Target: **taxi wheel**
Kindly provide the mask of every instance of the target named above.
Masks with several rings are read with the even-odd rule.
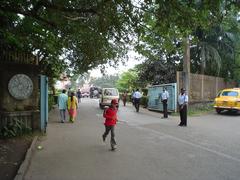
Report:
[[[216,107],[216,111],[219,115],[220,114],[222,110],[217,108]]]

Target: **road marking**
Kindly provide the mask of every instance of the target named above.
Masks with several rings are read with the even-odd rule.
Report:
[[[138,126],[136,127],[135,125],[136,128],[144,130],[149,131],[152,133],[153,133],[157,134],[161,136],[166,136],[164,137],[169,138],[182,143],[193,146],[194,147],[199,148],[201,149],[217,155],[223,157],[236,161],[240,163],[240,159],[224,153],[208,148],[191,142],[186,140],[181,139],[177,137],[164,133],[162,133],[158,131],[150,129],[143,127]]]

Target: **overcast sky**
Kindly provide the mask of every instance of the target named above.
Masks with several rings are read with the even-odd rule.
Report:
[[[129,69],[133,68],[135,65],[140,64],[143,60],[143,58],[137,53],[133,51],[129,51],[128,56],[129,54],[129,60],[127,61],[126,62],[124,66],[121,62],[120,65],[116,69],[107,65],[106,71],[108,71],[105,73],[109,75],[118,74],[116,73],[120,74],[128,70]],[[102,75],[100,71],[100,68],[97,68],[91,71],[90,72],[91,76],[94,77],[101,77]]]

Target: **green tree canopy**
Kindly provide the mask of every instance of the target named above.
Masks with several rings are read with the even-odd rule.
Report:
[[[129,70],[121,74],[119,80],[117,82],[117,87],[121,92],[128,91],[128,92],[132,91],[132,90],[140,87],[144,87],[145,85],[138,81],[138,74],[136,70],[137,69],[129,69]]]
[[[153,3],[149,4],[149,10],[144,13],[143,23],[146,26],[141,26],[140,30],[139,42],[136,46],[136,50],[141,54],[145,56],[147,60],[142,66],[139,66],[139,76],[142,81],[144,80],[150,83],[162,82],[168,82],[171,77],[171,72],[178,70],[183,70],[183,50],[182,46],[186,37],[190,37],[193,48],[191,48],[191,65],[193,69],[193,72],[200,72],[201,67],[203,62],[206,62],[205,68],[206,74],[217,75],[219,74],[225,77],[234,73],[230,72],[234,65],[234,62],[239,62],[236,58],[237,53],[233,51],[239,43],[236,43],[238,38],[239,26],[238,18],[239,14],[239,3],[236,1],[226,1],[222,0],[214,1],[170,1],[164,4],[164,0],[158,0]],[[219,72],[220,67],[225,67],[220,70],[222,71]]]
[[[116,87],[116,82],[118,81],[119,77],[118,75],[104,75],[104,76],[97,78],[91,78],[90,82],[89,83],[90,85],[103,88],[109,88]]]
[[[129,0],[76,0],[72,1],[68,0],[2,0],[0,6],[0,44],[3,50],[16,50],[36,53],[40,58],[41,70],[50,77],[56,77],[68,67],[75,73],[81,74],[99,65],[114,61],[114,63],[122,59],[126,54],[129,43],[133,43],[134,39],[137,34],[138,40],[136,48],[139,52],[144,54],[146,50],[152,50],[153,54],[158,54],[155,50],[157,46],[161,47],[161,52],[167,51],[171,53],[181,55],[182,51],[176,49],[186,36],[194,34],[197,28],[206,29],[210,28],[219,24],[228,16],[230,12],[236,14],[239,10],[239,5],[238,0],[224,0],[206,1],[198,0],[194,1],[176,0],[167,2],[164,0],[141,0],[137,1]],[[197,36],[192,36],[194,42]]]
[[[129,42],[134,24],[137,16],[140,16],[140,10],[135,8],[130,0],[120,0],[116,1],[108,0],[76,0],[72,1],[68,0],[33,0],[29,1],[23,0],[2,0],[0,6],[0,44],[3,50],[16,50],[20,51],[33,52],[39,56],[42,71],[46,74],[50,76],[58,75],[68,67],[70,67],[74,73],[80,74],[101,64],[108,63],[110,60],[117,61],[126,54],[126,42]]]

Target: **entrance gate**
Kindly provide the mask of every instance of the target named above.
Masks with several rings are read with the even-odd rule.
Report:
[[[176,112],[177,110],[177,85],[176,83],[173,83],[169,84],[156,85],[149,87],[148,92],[148,109],[151,110],[163,111],[163,105],[161,101],[160,96],[163,91],[163,87],[164,89],[165,87],[169,94],[168,105],[168,111],[172,112]]]
[[[40,124],[40,128],[42,132],[46,132],[46,129],[48,121],[48,80],[47,76],[43,75],[40,75],[40,121],[41,119]]]

